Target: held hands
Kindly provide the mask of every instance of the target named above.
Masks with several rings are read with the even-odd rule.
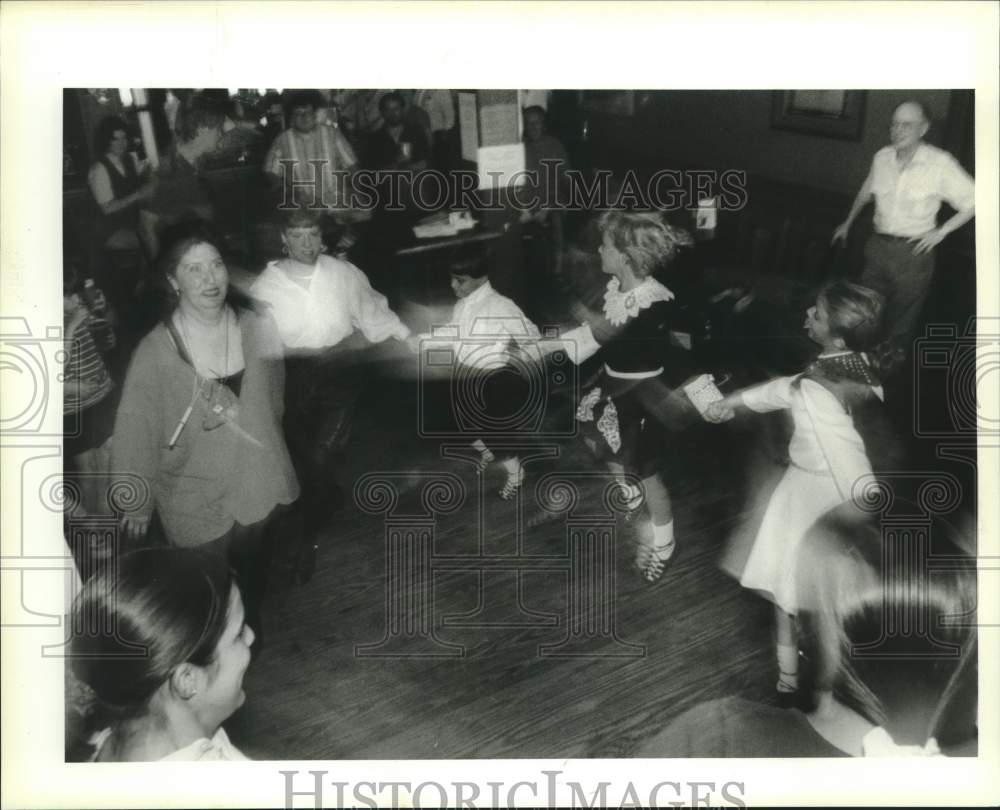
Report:
[[[936,228],[927,232],[920,237],[915,237],[910,243],[916,242],[913,252],[914,256],[929,252],[943,240],[945,235],[940,228]]]
[[[732,396],[710,403],[705,410],[703,415],[706,421],[714,423],[719,423],[730,420],[735,414],[736,401]]]

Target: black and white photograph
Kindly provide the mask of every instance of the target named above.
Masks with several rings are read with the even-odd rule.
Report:
[[[287,27],[277,5],[214,3],[218,23],[183,2],[192,20],[93,3],[95,16],[124,23],[86,43],[34,88],[5,69],[3,267],[4,660],[4,692],[7,777],[26,722],[47,736],[18,760],[71,774],[76,794],[27,781],[5,789],[4,806],[181,806],[200,797],[207,806],[751,806],[765,803],[990,804],[997,796],[996,604],[997,348],[997,75],[814,71],[807,31],[751,83],[733,66],[704,77],[652,72],[650,18],[673,43],[669,4],[629,4],[638,66],[600,75],[555,68],[483,72],[474,54],[492,49],[488,25],[415,26],[448,13],[439,5],[361,4],[289,4],[314,20]],[[545,4],[529,43],[581,23],[578,61],[628,58],[625,42],[600,53],[597,4]],[[938,36],[980,45],[998,10],[956,2],[964,28]],[[533,4],[468,4],[472,17],[510,11],[496,43],[529,19]],[[26,65],[28,4],[9,3],[3,11]],[[84,55],[121,36],[122,58],[88,69]],[[345,55],[371,53],[371,62],[317,60],[346,40]],[[128,63],[148,35],[156,69]],[[116,763],[146,763],[118,784]],[[932,13],[912,33],[933,39]],[[75,35],[48,21],[56,45]],[[433,79],[406,67],[433,61]],[[29,152],[32,128],[52,130]],[[996,66],[995,40],[978,61]],[[25,707],[45,703],[44,723]]]

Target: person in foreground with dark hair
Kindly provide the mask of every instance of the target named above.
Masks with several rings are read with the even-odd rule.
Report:
[[[740,578],[742,586],[765,593],[775,604],[778,675],[777,692],[792,695],[798,687],[798,658],[795,645],[793,618],[797,610],[795,574],[797,550],[808,527],[827,510],[851,500],[854,483],[872,473],[872,462],[851,413],[855,406],[867,400],[882,398],[881,386],[876,369],[865,351],[875,347],[881,330],[882,298],[876,291],[843,281],[827,285],[819,293],[815,305],[808,310],[805,327],[810,339],[822,348],[818,359],[802,374],[779,378],[734,394],[710,405],[705,416],[711,421],[723,421],[740,405],[760,413],[789,408],[795,427],[788,450],[790,464],[770,499]]]
[[[125,517],[125,530],[133,540],[145,534],[154,506],[172,546],[207,546],[231,562],[241,576],[251,623],[259,633],[259,602],[266,570],[261,550],[269,520],[279,505],[293,503],[300,491],[282,432],[284,372],[280,339],[272,320],[250,308],[231,304],[227,268],[213,241],[199,228],[181,236],[163,253],[162,268],[173,297],[173,311],[139,343],[129,367],[115,426],[112,460],[116,474],[130,473],[139,476],[149,486],[150,498]]]
[[[886,569],[883,543],[899,541],[883,538],[876,520],[863,516],[849,503],[826,513],[808,532],[798,557],[797,574],[800,631],[798,652],[806,665],[803,692],[812,692],[814,706],[807,712],[755,703],[734,697],[707,702],[686,711],[640,748],[637,757],[892,757],[941,756],[941,749],[958,756],[973,753],[976,745],[975,708],[977,631],[974,613],[976,602],[976,562],[959,551],[937,526],[930,536],[934,555],[945,555],[953,563],[933,572],[903,563],[902,549],[896,558],[898,570]],[[928,633],[900,632],[902,617],[928,628]]]
[[[113,762],[247,760],[231,743],[222,725],[244,702],[243,679],[250,662],[254,633],[246,621],[240,590],[226,566],[196,550],[153,548],[122,555],[117,565],[100,572],[87,581],[76,600],[73,611],[72,666],[76,677],[92,690],[96,701],[94,721],[103,728],[91,738],[93,762]]]

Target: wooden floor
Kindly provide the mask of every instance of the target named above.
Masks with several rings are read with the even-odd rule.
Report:
[[[256,759],[622,757],[684,709],[704,700],[734,694],[768,701],[774,679],[770,646],[770,604],[745,591],[719,569],[718,560],[740,510],[738,431],[697,430],[679,447],[690,473],[674,493],[679,554],[661,581],[650,587],[631,566],[637,526],[614,521],[613,591],[602,618],[576,600],[570,608],[570,586],[587,572],[569,568],[567,531],[582,512],[600,512],[606,477],[579,444],[566,442],[559,458],[534,463],[520,505],[496,497],[505,475],[498,466],[485,472],[485,499],[479,499],[479,477],[470,464],[441,458],[435,443],[418,439],[406,395],[379,393],[377,386],[361,413],[339,478],[348,488],[373,469],[404,473],[396,481],[402,494],[395,513],[421,511],[421,489],[428,475],[451,472],[467,488],[465,505],[434,520],[431,574],[413,584],[417,600],[402,606],[402,631],[422,626],[421,608],[438,642],[411,638],[375,657],[357,649],[386,639],[391,613],[387,600],[400,583],[387,587],[386,518],[349,506],[340,513],[324,539],[314,579],[303,587],[291,583],[286,553],[277,554],[265,615],[265,644],[246,678],[247,704],[227,725],[236,744]],[[571,479],[581,495],[575,512],[556,514],[540,507],[535,485],[551,473]],[[562,645],[576,616],[595,621],[598,632],[581,647]],[[522,527],[520,562],[510,562],[518,553],[517,526]],[[477,562],[481,521],[484,562]],[[598,631],[613,624],[617,636]],[[435,652],[453,657],[422,657]]]
[[[776,674],[772,661],[771,604],[739,587],[720,565],[746,543],[733,543],[733,535],[753,530],[752,516],[781,472],[787,441],[781,415],[747,415],[723,427],[699,425],[673,446],[685,473],[673,488],[678,554],[659,584],[646,585],[631,565],[638,526],[614,520],[614,580],[599,612],[572,585],[593,584],[594,565],[571,568],[568,535],[582,513],[600,512],[606,477],[578,441],[561,443],[558,457],[533,462],[520,503],[506,503],[496,497],[505,473],[497,466],[480,478],[469,463],[442,457],[440,444],[418,437],[414,383],[373,381],[337,475],[340,489],[349,492],[369,474],[382,470],[400,493],[394,514],[422,511],[428,475],[460,481],[466,490],[463,505],[416,529],[432,532],[431,552],[408,581],[387,554],[387,532],[415,526],[358,509],[351,496],[324,536],[315,577],[303,587],[291,582],[288,548],[277,551],[265,614],[265,645],[246,676],[247,704],[226,724],[236,744],[254,758],[292,759],[513,758],[627,757],[679,713],[704,700],[733,695],[770,702]],[[886,395],[905,434],[918,399],[923,410],[950,411],[948,388],[919,365],[919,381]],[[963,510],[975,516],[975,458],[940,456],[936,440],[925,440],[909,428],[920,469],[948,471],[963,481]],[[541,506],[536,486],[554,472],[569,478],[580,496],[575,512],[555,514]],[[611,627],[615,632],[580,640],[569,631]],[[965,321],[945,308],[934,319],[964,327]],[[972,311],[967,301],[948,298],[940,306]],[[567,638],[588,643],[573,647],[562,644]],[[552,655],[574,649],[587,655]]]

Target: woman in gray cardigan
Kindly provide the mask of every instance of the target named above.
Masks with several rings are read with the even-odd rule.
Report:
[[[282,434],[284,374],[281,344],[272,321],[262,313],[230,303],[227,269],[216,247],[203,232],[193,232],[179,238],[163,255],[163,268],[176,302],[174,310],[139,343],[127,373],[113,441],[113,470],[141,477],[148,486],[150,497],[126,516],[123,529],[132,540],[145,534],[154,507],[172,546],[201,546],[208,552],[226,556],[239,574],[246,593],[248,620],[259,631],[258,607],[264,577],[263,542],[268,521],[279,505],[292,503],[298,497],[299,487]]]

